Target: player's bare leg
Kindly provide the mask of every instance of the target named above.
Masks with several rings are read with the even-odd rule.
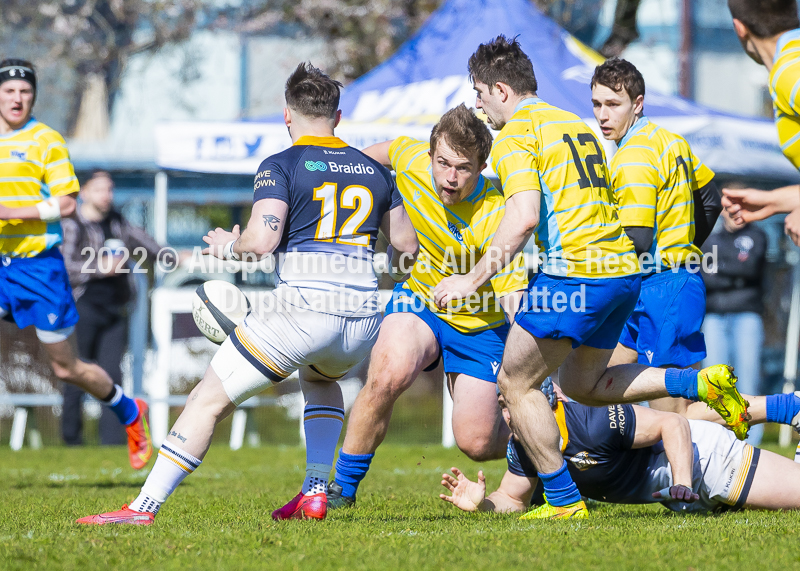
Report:
[[[438,343],[434,334],[424,321],[412,313],[392,313],[385,318],[372,351],[367,381],[351,409],[345,439],[336,464],[336,475],[328,490],[328,509],[334,509],[354,505],[358,485],[365,476],[376,450],[386,436],[394,404],[399,396],[408,389],[422,370],[434,362],[439,352]]]
[[[62,381],[79,387],[93,396],[111,409],[126,428],[130,464],[136,470],[143,468],[151,458],[153,450],[149,430],[146,403],[139,399],[132,399],[126,396],[120,386],[116,386],[106,371],[96,364],[83,361],[77,358],[74,333],[66,339],[52,343],[42,343],[47,354],[50,365],[56,376]]]
[[[209,365],[203,378],[194,388],[189,395],[184,409],[162,445],[155,463],[139,494],[129,507],[125,505],[121,510],[79,519],[76,523],[93,524],[116,523],[147,525],[152,523],[161,506],[183,480],[199,467],[209,447],[216,425],[230,414],[235,408],[213,368]]]
[[[448,375],[448,384],[454,401],[452,426],[458,448],[474,461],[485,461],[505,457],[510,431],[502,416],[502,412],[497,402],[495,384],[463,374],[452,374]]]
[[[800,509],[800,465],[787,458],[765,450],[761,450],[757,468],[745,504],[745,508],[779,510]]]
[[[54,343],[42,343],[48,357],[50,365],[54,373],[59,380],[77,386],[98,399],[104,399],[112,391],[114,384],[111,378],[102,368],[95,364],[82,361],[76,357],[75,337],[73,333],[68,339]]]
[[[326,494],[329,476],[333,466],[333,461],[344,418],[344,403],[341,388],[336,380],[327,377],[309,367],[303,367],[299,372],[301,389],[305,398],[304,417],[304,425],[306,444],[306,474],[301,491],[295,497],[282,507],[272,512],[272,518],[276,520],[295,519],[325,519],[327,512],[327,501]]]
[[[541,384],[550,373],[557,369],[571,351],[571,339],[554,340],[537,338],[515,324],[510,329],[500,371],[498,375],[498,384],[508,406],[511,418],[512,428],[519,437],[526,451],[541,473],[551,473],[559,470],[564,461],[559,451],[559,430],[547,399],[540,389]]]
[[[422,319],[410,313],[393,313],[384,319],[377,341],[373,349],[366,384],[359,393],[351,411],[342,450],[349,454],[361,455],[373,453],[384,439],[387,432],[394,404],[399,396],[408,389],[422,370],[433,362],[439,350],[435,336]]]
[[[686,409],[692,402],[682,398],[675,398],[667,396],[649,400],[649,406],[654,409],[669,412],[674,412],[685,416]],[[634,364],[638,362],[638,352],[634,349],[628,347],[618,342],[608,363],[608,369],[617,365]],[[691,367],[700,370],[700,362]],[[681,368],[676,366],[666,366],[661,368]]]

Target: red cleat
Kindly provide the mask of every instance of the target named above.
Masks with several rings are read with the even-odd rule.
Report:
[[[87,516],[76,520],[76,523],[91,525],[116,524],[143,525],[151,525],[154,521],[154,514],[147,512],[139,512],[129,509],[126,503],[120,510],[97,515]]]
[[[309,519],[315,519],[320,520],[325,519],[327,511],[327,495],[323,492],[316,494],[307,496],[302,493],[300,493],[284,506],[272,512],[272,518],[277,521],[281,520],[296,519],[304,520]]]
[[[135,401],[139,409],[139,413],[135,420],[131,424],[126,426],[126,431],[128,439],[129,456],[130,464],[134,469],[139,470],[145,466],[152,456],[153,450],[149,427],[148,412],[148,405],[142,400],[137,398]]]

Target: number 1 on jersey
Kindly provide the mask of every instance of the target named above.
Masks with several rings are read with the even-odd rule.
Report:
[[[340,229],[339,236],[336,232],[337,222],[337,183],[325,183],[313,190],[313,200],[321,202],[320,211],[320,218],[317,224],[315,240],[327,242],[335,242],[356,246],[369,247],[370,235],[358,233],[358,229],[366,220],[371,212],[373,204],[372,193],[365,187],[357,185],[348,186],[342,191],[340,199],[342,208],[356,209],[346,220]]]

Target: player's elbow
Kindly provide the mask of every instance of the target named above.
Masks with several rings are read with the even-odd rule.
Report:
[[[77,201],[74,195],[68,195],[70,196],[59,197],[59,204],[61,216],[63,218],[71,216],[75,212],[77,205]]]
[[[403,255],[413,257],[415,260],[419,252],[419,242],[415,232],[413,232],[403,236],[398,241],[392,243],[393,248]]]
[[[530,211],[526,212],[519,212],[516,217],[517,219],[516,227],[523,231],[525,235],[530,235],[535,230],[539,223],[539,213],[535,211]]]

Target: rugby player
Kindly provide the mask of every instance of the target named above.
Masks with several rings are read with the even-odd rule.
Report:
[[[284,119],[293,143],[292,147],[263,161],[255,178],[253,211],[245,231],[216,229],[204,238],[207,253],[228,259],[251,258],[282,252],[277,268],[280,283],[223,343],[201,381],[192,391],[181,414],[161,448],[156,462],[136,501],[118,511],[79,519],[77,523],[94,524],[117,523],[151,525],[161,505],[186,476],[198,468],[207,451],[216,425],[245,400],[298,370],[305,399],[304,422],[307,450],[306,476],[301,493],[271,515],[276,519],[326,518],[326,487],[344,417],[342,392],[336,380],[368,355],[377,335],[381,318],[372,256],[380,228],[393,246],[392,266],[398,268],[404,256],[413,260],[419,245],[390,173],[385,168],[333,135],[342,113],[338,110],[341,85],[309,64],[300,64],[286,82]]]
[[[637,365],[619,365],[609,370],[607,365],[626,322],[639,298],[641,278],[634,246],[624,232],[610,185],[602,147],[588,126],[575,115],[549,105],[536,96],[537,86],[532,64],[517,42],[501,36],[482,46],[469,59],[469,69],[477,96],[477,106],[486,112],[491,127],[500,129],[492,148],[493,167],[501,181],[508,206],[489,249],[468,274],[444,278],[435,289],[435,299],[440,307],[470,295],[520,250],[535,229],[542,261],[508,335],[498,382],[523,445],[538,467],[549,502],[535,512],[535,517],[586,517],[588,513],[558,448],[559,429],[539,388],[546,377],[560,366],[561,387],[571,398],[594,405],[676,396],[705,401],[727,419],[741,439],[747,434],[746,404],[735,389],[735,378],[728,367],[721,365],[702,370],[658,369]]]
[[[638,504],[660,502],[670,510],[703,513],[743,508],[780,510],[800,508],[800,466],[785,457],[741,442],[722,426],[701,420],[687,420],[679,415],[634,405],[610,405],[606,407],[590,407],[574,402],[563,402],[554,400],[553,411],[561,433],[561,453],[582,495],[595,500],[613,503]],[[522,512],[531,504],[543,501],[536,468],[514,437],[508,443],[508,468],[497,490],[487,497],[484,473],[478,472],[478,482],[472,482],[457,468],[452,468],[454,477],[443,473],[442,485],[452,494],[439,497],[466,511]],[[528,519],[530,512],[520,519]]]
[[[727,0],[733,20],[734,29],[747,55],[769,71],[769,89],[773,102],[774,117],[782,152],[796,168],[800,169],[800,79],[800,22],[796,0]],[[793,185],[770,191],[751,189],[723,189],[723,204],[735,222],[746,223],[764,219],[778,213],[790,213],[785,219],[785,231],[796,244],[800,245],[800,185]]]
[[[403,137],[367,148],[364,152],[395,170],[397,182],[420,241],[420,255],[408,281],[396,286],[371,358],[367,382],[358,395],[350,414],[346,435],[336,466],[336,477],[329,487],[329,503],[336,508],[354,504],[356,491],[388,429],[394,403],[423,370],[433,370],[442,359],[453,404],[453,430],[457,446],[473,460],[500,459],[504,454],[508,432],[495,399],[496,379],[509,326],[506,314],[513,316],[527,280],[520,256],[461,306],[439,309],[433,301],[432,290],[444,276],[466,273],[487,248],[504,212],[504,198],[482,174],[491,146],[491,135],[485,124],[463,104],[445,113],[432,131],[430,143]]]
[[[36,96],[36,76],[32,63],[19,59],[4,59],[0,65],[0,317],[13,322],[21,329],[33,325],[47,355],[51,368],[58,379],[81,388],[110,408],[126,428],[131,466],[135,469],[143,469],[153,453],[147,418],[147,406],[142,400],[129,398],[100,366],[77,359],[74,331],[78,316],[63,258],[58,248],[62,241],[61,218],[74,213],[79,186],[63,137],[31,116]]]
[[[615,142],[619,148],[609,164],[611,186],[619,206],[620,220],[639,257],[642,274],[642,288],[635,309],[625,325],[609,365],[636,363],[658,367],[692,367],[706,357],[706,347],[701,328],[705,314],[706,296],[700,269],[702,253],[700,247],[709,235],[721,211],[720,195],[713,180],[714,173],[695,156],[685,139],[651,123],[644,113],[645,84],[642,75],[629,61],[613,58],[596,67],[591,83],[593,111],[604,137]],[[656,408],[671,408],[676,405],[672,398],[651,403]]]

